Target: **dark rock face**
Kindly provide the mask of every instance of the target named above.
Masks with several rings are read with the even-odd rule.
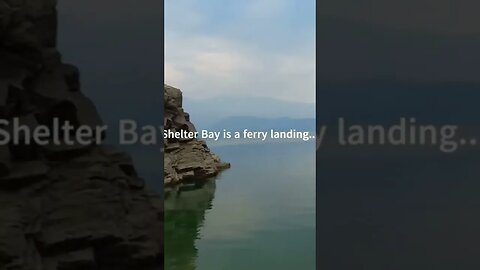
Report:
[[[163,269],[163,200],[158,196],[150,193],[145,189],[143,181],[137,174],[129,156],[110,147],[97,145],[40,145],[21,143],[13,145],[0,146],[0,269],[43,269],[47,270],[92,269]],[[76,67],[62,63],[60,54],[55,47],[56,41],[56,17],[55,0],[0,0],[0,119],[9,120],[16,118],[23,124],[33,127],[40,125],[51,126],[55,118],[62,122],[68,121],[76,127],[83,125],[92,126],[101,125],[101,120],[92,102],[80,92],[80,76]],[[0,126],[5,130],[11,132],[11,126]],[[105,134],[94,134],[102,138]]]
[[[164,185],[170,186],[186,182],[202,180],[215,176],[222,170],[229,167],[230,164],[222,162],[219,157],[212,153],[204,141],[186,138],[180,139],[172,138],[164,140],[165,147],[164,166]],[[178,89],[165,84],[164,91],[165,112],[164,121],[164,126],[166,130],[170,130],[176,132],[182,131],[195,132],[196,130],[194,126],[190,121],[190,116],[182,109],[182,92]]]

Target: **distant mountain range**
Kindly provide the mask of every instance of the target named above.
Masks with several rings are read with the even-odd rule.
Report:
[[[480,81],[478,64],[480,60],[478,49],[480,45],[480,36],[464,34],[441,34],[448,31],[435,32],[391,27],[384,25],[326,16],[322,16],[320,27],[321,36],[318,45],[318,58],[323,60],[319,62],[317,80],[318,114],[317,119],[321,124],[334,123],[338,117],[344,117],[360,123],[382,123],[398,121],[398,117],[414,117],[421,121],[432,123],[456,123],[464,125],[480,125]]]
[[[245,129],[253,131],[268,131],[272,129],[279,131],[287,131],[291,129],[295,129],[298,131],[315,131],[315,118],[306,118],[296,119],[284,117],[280,118],[265,118],[245,116],[235,116],[233,117],[228,117],[213,124],[206,128],[211,131],[221,131],[225,129],[229,131],[241,131]]]
[[[204,100],[192,100],[185,96],[184,105],[185,111],[190,113],[192,121],[198,129],[204,129],[215,126],[231,117],[239,117],[234,119],[230,119],[230,121],[237,121],[242,125],[249,121],[257,123],[260,121],[271,121],[271,119],[282,118],[301,119],[308,118],[312,119],[315,118],[315,105],[313,99],[311,103],[291,102],[272,98],[256,97],[221,97]],[[253,118],[247,119],[249,117]]]
[[[319,97],[317,120],[322,124],[335,123],[340,116],[358,123],[381,123],[398,122],[399,117],[414,117],[420,122],[426,122],[432,124],[449,124],[476,125],[480,124],[480,84],[467,82],[457,82],[429,83],[397,80],[389,78],[376,79],[333,81],[317,81],[318,88],[317,97]]]

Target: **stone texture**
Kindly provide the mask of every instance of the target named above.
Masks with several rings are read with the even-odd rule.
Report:
[[[215,176],[221,171],[230,167],[230,164],[222,162],[218,156],[211,152],[205,142],[197,139],[178,139],[170,138],[164,140],[164,147],[165,151],[164,162],[164,183],[166,187],[186,183],[204,180]],[[164,122],[164,127],[166,130],[196,132],[195,126],[190,121],[189,114],[183,111],[183,98],[182,93],[179,89],[166,85],[164,86],[164,107],[165,111]]]
[[[0,146],[0,270],[67,270],[110,269],[114,270],[147,269],[163,269],[163,201],[159,196],[148,191],[134,167],[132,160],[128,155],[108,146],[92,145],[84,146],[19,144]],[[61,56],[56,47],[56,0],[0,0],[0,118],[10,120],[17,118],[32,128],[38,125],[51,125],[54,118],[77,125],[100,126],[102,122],[93,103],[81,93],[79,71],[75,66],[62,63]],[[11,132],[11,127],[0,126],[4,130]]]

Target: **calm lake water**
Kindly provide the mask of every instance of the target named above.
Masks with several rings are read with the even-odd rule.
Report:
[[[211,181],[202,186],[192,187],[166,194],[165,233],[165,265],[167,270],[244,270],[249,269],[274,270],[290,270],[294,269],[315,270],[315,143],[298,142],[277,144],[258,144],[211,147],[214,152],[232,164],[232,168],[222,173],[215,181]]]
[[[347,149],[336,147],[327,153],[326,149],[321,149],[317,158],[318,214],[320,220],[317,225],[320,242],[318,248],[319,260],[324,270],[348,269],[389,270],[421,270],[480,269],[479,250],[480,235],[478,231],[480,224],[480,157],[477,149],[451,154],[440,153],[434,149],[414,148],[408,152],[398,148],[391,148],[387,151],[376,151],[354,148]]]

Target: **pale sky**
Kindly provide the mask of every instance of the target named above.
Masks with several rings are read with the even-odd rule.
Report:
[[[165,0],[165,79],[166,83],[182,89],[187,97],[193,99],[201,99],[225,96],[269,97],[291,101],[315,103],[315,0],[247,0],[243,1],[225,0]]]
[[[478,51],[480,44],[480,17],[477,12],[480,7],[480,1],[468,0],[372,0],[365,1],[350,0],[324,0],[319,14],[320,18],[319,41],[318,48],[320,61],[318,67],[319,75],[318,80],[347,80],[383,78],[419,82],[479,82],[478,65],[480,58]]]
[[[409,31],[435,34],[446,35],[476,35],[480,34],[480,16],[477,14],[480,7],[480,2],[475,0],[371,0],[367,1],[351,0],[326,0],[322,2],[322,7],[319,14],[322,18],[327,17],[341,18],[361,22],[369,23],[388,28],[401,29]]]

